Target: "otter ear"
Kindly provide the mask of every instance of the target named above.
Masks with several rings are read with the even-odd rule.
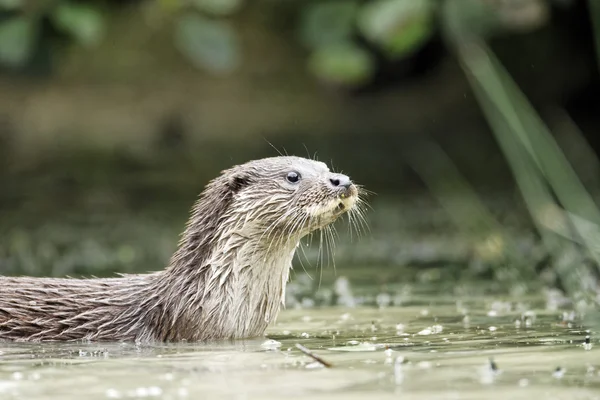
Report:
[[[229,180],[228,185],[231,191],[235,193],[239,191],[250,184],[250,176],[247,174],[243,173],[239,173],[232,176]]]

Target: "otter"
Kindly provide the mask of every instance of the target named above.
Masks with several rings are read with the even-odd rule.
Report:
[[[222,171],[221,175],[209,182],[193,206],[190,218],[166,269],[148,274],[119,275],[115,277],[82,279],[62,278],[0,277],[0,341],[116,341],[153,342],[198,341],[260,337],[277,316],[284,301],[285,289],[295,251],[302,237],[326,227],[346,212],[351,217],[356,213],[361,216],[361,190],[348,176],[331,172],[323,162],[292,156],[280,156],[251,161]]]

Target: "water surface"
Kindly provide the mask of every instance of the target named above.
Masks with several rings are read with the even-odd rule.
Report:
[[[392,301],[366,305],[343,304],[308,308],[294,307],[283,312],[264,338],[243,341],[196,344],[141,345],[117,343],[67,344],[16,344],[0,343],[0,399],[124,399],[137,398],[160,399],[278,399],[283,398],[306,399],[400,398],[413,399],[600,399],[600,364],[594,332],[587,331],[579,322],[576,314],[549,306],[545,296],[506,298],[488,295],[458,296],[414,290],[398,306]],[[299,342],[333,365],[326,368],[294,347]],[[584,344],[589,334],[591,345]]]

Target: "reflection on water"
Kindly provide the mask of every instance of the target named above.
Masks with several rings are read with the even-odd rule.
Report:
[[[429,295],[413,291],[414,297],[407,300],[408,306],[332,306],[308,309],[298,308],[284,311],[276,324],[269,329],[267,338],[243,341],[196,344],[165,344],[149,346],[115,343],[103,344],[0,344],[0,399],[117,399],[121,398],[178,399],[229,398],[233,399],[326,398],[345,398],[472,399],[529,399],[535,397],[547,399],[600,399],[600,358],[594,345],[596,334],[579,325],[577,315],[557,310],[549,311],[543,298],[502,299],[483,296],[458,299],[448,295]],[[332,364],[333,368],[326,368],[298,350],[295,343],[302,344]],[[591,345],[585,345],[587,335],[591,335]]]

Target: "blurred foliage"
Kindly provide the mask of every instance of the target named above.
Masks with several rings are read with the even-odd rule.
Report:
[[[30,20],[23,17],[16,17],[4,22],[0,26],[0,61],[5,64],[11,66],[18,66],[27,61],[31,54],[34,46],[34,39],[36,32],[36,25]]]
[[[100,7],[71,1],[52,1],[30,2],[22,0],[0,0],[0,62],[8,66],[17,68],[25,65],[32,57],[40,38],[44,21],[49,20],[56,30],[65,34],[83,46],[92,46],[102,39],[105,27],[105,22]]]
[[[229,25],[221,21],[215,21],[196,15],[184,15],[177,23],[175,35],[175,41],[178,48],[182,53],[186,55],[193,64],[198,67],[203,67],[212,72],[228,72],[236,68],[239,61],[239,56],[240,52],[234,32]]]
[[[154,0],[123,3],[102,1],[52,0],[33,2],[22,0],[0,0],[0,63],[15,68],[23,68],[32,57],[43,34],[44,24],[49,23],[53,29],[65,35],[71,45],[90,47],[102,41],[110,24],[111,15],[121,7],[130,6],[144,12],[150,9],[171,26],[173,38],[172,43],[195,67],[217,75],[234,72],[243,62],[243,41],[238,26],[244,13],[251,8],[286,8],[293,17],[298,44],[307,50],[307,69],[318,79],[326,83],[344,87],[360,87],[369,83],[377,72],[377,64],[382,60],[397,62],[409,58],[421,49],[438,34],[440,27],[449,21],[439,18],[440,8],[447,4],[469,27],[470,32],[495,32],[536,27],[545,22],[548,4],[542,0],[503,1],[483,0],[440,1],[436,0],[328,0],[292,1],[282,5],[266,1],[253,3],[243,0]],[[60,46],[54,46],[50,51],[57,52]],[[53,59],[60,61],[60,55],[55,55]]]
[[[600,287],[598,283],[600,272],[600,243],[597,238],[600,230],[600,211],[592,196],[557,143],[552,133],[487,44],[485,40],[490,31],[483,30],[458,8],[455,2],[446,2],[443,11],[443,16],[447,22],[446,36],[454,49],[491,128],[509,165],[548,255],[553,269],[559,277],[563,287],[581,310],[596,309],[600,304]],[[589,147],[580,132],[573,130],[570,135],[584,147]],[[600,324],[599,315],[594,314],[590,322]]]
[[[423,45],[432,35],[435,29],[433,18],[433,3],[429,0],[380,0],[370,3],[366,3],[363,7],[359,16],[358,23],[360,31],[368,40],[382,49],[389,58],[405,57]]]
[[[397,63],[409,59],[438,37],[442,37],[461,62],[485,116],[511,168],[546,254],[531,250],[530,242],[519,238],[491,213],[442,149],[427,142],[418,152],[411,148],[404,156],[426,184],[466,239],[464,248],[457,246],[442,232],[443,250],[431,248],[431,238],[407,246],[415,231],[400,237],[393,236],[408,220],[395,220],[391,211],[381,213],[391,222],[380,240],[362,247],[360,253],[389,264],[432,263],[443,259],[442,254],[451,254],[451,263],[470,266],[469,270],[491,275],[497,280],[522,291],[522,280],[536,282],[536,265],[548,254],[554,271],[561,277],[563,285],[573,298],[592,303],[594,292],[585,284],[593,281],[594,267],[600,266],[600,245],[596,240],[600,214],[593,200],[554,141],[551,133],[489,48],[487,42],[498,35],[520,33],[540,28],[549,20],[550,3],[569,6],[569,0],[309,0],[277,2],[277,7],[285,7],[294,24],[281,30],[297,40],[289,45],[304,48],[306,67],[321,83],[346,88],[360,88],[372,81],[382,63]],[[240,33],[246,9],[275,7],[274,1],[214,0],[153,0],[128,2],[53,0],[35,2],[23,0],[0,0],[0,64],[17,69],[24,68],[32,58],[49,26],[72,46],[92,47],[102,42],[111,28],[111,16],[122,7],[133,7],[141,11],[151,8],[170,29],[171,43],[194,67],[212,74],[229,74],[243,65],[244,39]],[[107,221],[119,220],[119,224],[101,223],[97,225],[115,228],[105,233],[90,229],[62,231],[65,218],[25,231],[10,227],[9,214],[3,216],[6,230],[0,232],[0,265],[9,273],[60,275],[86,271],[91,263],[102,275],[114,271],[136,271],[145,266],[152,270],[165,264],[174,245],[176,227],[164,232],[145,217],[128,220],[113,216]],[[412,258],[403,253],[397,243],[419,254]],[[141,182],[145,175],[136,170],[132,181]],[[88,185],[93,174],[82,173],[81,181]],[[428,226],[430,231],[441,233],[437,221]],[[165,177],[184,176],[164,168]],[[117,176],[107,176],[113,190]],[[153,198],[166,191],[164,186],[152,194]],[[60,63],[60,54],[53,54],[55,60]]]

